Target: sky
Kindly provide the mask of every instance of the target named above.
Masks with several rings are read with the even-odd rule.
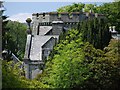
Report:
[[[31,0],[27,1],[29,0],[15,0],[17,1],[13,0],[7,0],[5,1],[4,2],[4,6],[6,10],[4,13],[4,15],[6,15],[10,18],[7,18],[13,21],[25,22],[25,21],[28,17],[31,18],[32,18],[32,13],[48,12],[56,11],[57,9],[63,6],[69,5],[75,2],[76,3],[80,2],[85,3],[90,3],[94,4],[95,3],[99,5],[103,3],[104,1],[108,2],[112,2],[114,0],[100,0],[102,2],[96,2],[99,1],[99,0],[68,0],[72,2],[69,2],[65,0],[63,1],[65,2],[61,2],[62,0],[60,2],[56,2],[59,1],[59,0],[56,1],[53,0],[48,0],[49,1],[48,3],[47,0]],[[54,1],[53,3],[50,1]],[[85,1],[87,2],[84,2]]]

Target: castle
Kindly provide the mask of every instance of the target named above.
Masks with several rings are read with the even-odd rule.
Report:
[[[24,57],[25,69],[25,74],[26,78],[32,79],[36,77],[37,74],[42,73],[42,69],[44,68],[45,60],[47,60],[50,53],[53,49],[54,45],[58,42],[60,34],[72,28],[76,27],[76,26],[80,21],[85,20],[89,18],[104,18],[104,15],[102,14],[93,13],[75,12],[70,13],[66,12],[62,13],[52,12],[49,12],[45,13],[36,13],[32,14],[32,18],[33,22],[32,27],[32,33],[28,34],[27,37],[25,53]]]

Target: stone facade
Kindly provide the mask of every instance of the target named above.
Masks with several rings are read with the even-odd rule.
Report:
[[[83,13],[77,12],[71,13],[69,14],[68,12],[64,13],[48,12],[50,13],[37,13],[32,15],[33,22],[32,27],[32,34],[28,34],[27,37],[26,47],[24,59],[25,67],[25,74],[27,78],[32,79],[36,77],[38,75],[36,74],[42,73],[42,69],[44,68],[44,60],[47,60],[50,53],[53,49],[54,45],[58,42],[59,38],[59,35],[64,32],[64,31],[76,26],[78,22],[79,22],[86,19],[91,18],[97,17],[102,18],[105,16],[91,13]]]
[[[53,47],[56,43],[57,37],[53,36],[55,37],[51,37],[51,39],[45,43],[42,47],[42,58],[43,60],[47,60],[50,53],[53,49]]]
[[[39,23],[49,22],[56,21],[71,22],[78,22],[85,19],[87,17],[94,18],[95,17],[99,17],[100,18],[105,16],[103,14],[91,13],[76,12],[70,13],[67,12],[63,13],[51,12],[47,12],[49,13],[38,13],[34,14],[36,13],[32,14],[33,18],[32,16],[33,21],[37,21]]]

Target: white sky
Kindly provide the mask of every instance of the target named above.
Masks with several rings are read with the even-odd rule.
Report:
[[[8,18],[9,20],[23,22],[21,23],[25,23],[25,20],[28,18],[32,18],[32,13],[19,13],[14,15],[13,15]]]

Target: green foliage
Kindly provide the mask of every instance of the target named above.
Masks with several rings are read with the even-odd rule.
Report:
[[[34,80],[29,80],[27,79],[23,76],[21,75],[24,73],[22,69],[21,70],[20,66],[22,63],[21,62],[16,64],[14,64],[11,60],[10,62],[2,61],[2,88],[49,88],[48,85],[46,85],[38,81]]]
[[[26,25],[23,24],[15,21],[8,21],[6,25],[4,23],[3,26],[7,29],[3,29],[5,30],[3,33],[3,49],[7,49],[11,51],[13,53],[17,55],[19,59],[22,59],[24,54],[26,39],[26,29],[27,29]]]
[[[84,11],[85,12],[90,12],[91,10],[92,13],[96,12],[96,5],[94,4],[85,4]]]
[[[110,34],[107,20],[105,19],[93,18],[95,19],[89,19],[80,23],[79,26],[79,32],[83,33],[82,34],[82,37],[83,41],[91,43],[94,47],[98,49],[102,49],[109,44],[109,42],[111,38],[111,34]]]
[[[95,89],[99,90],[97,89],[104,90],[119,90],[120,86],[119,88],[120,81],[119,83],[120,77],[119,78],[120,74],[120,69],[119,71],[120,65],[120,60],[119,58],[120,52],[118,51],[119,47],[116,47],[120,45],[120,42],[117,40],[111,40],[109,46],[104,49],[104,53],[102,50],[101,54],[97,52],[99,52],[98,50],[96,51],[100,56],[97,55],[97,57],[94,50],[93,53],[95,54],[92,54],[96,56],[92,56],[90,55],[94,62],[92,63],[94,64],[90,63],[89,66],[90,72],[92,72],[92,73],[91,77],[87,80],[88,81],[84,83],[85,87],[91,89]],[[89,52],[86,53],[90,54],[92,52],[87,53]],[[90,50],[88,49],[86,48],[86,50]]]
[[[82,3],[73,3],[72,5],[64,6],[56,10],[59,12],[77,12],[82,11],[82,9],[84,6],[84,4]]]
[[[71,88],[83,90],[93,89],[98,90],[118,90],[120,82],[119,83],[120,77],[120,62],[116,53],[118,50],[116,46],[118,45],[118,42],[115,42],[111,41],[108,47],[105,48],[104,51],[103,51],[99,49],[95,49],[94,46],[89,43],[87,38],[85,42],[81,41],[83,40],[83,34],[88,35],[90,34],[90,31],[94,28],[90,29],[92,28],[87,29],[90,30],[87,34],[87,31],[85,32],[81,31],[84,30],[88,27],[91,27],[91,24],[87,24],[86,22],[83,22],[78,25],[85,27],[80,29],[82,30],[76,30],[74,29],[70,30],[62,35],[58,45],[54,47],[54,49],[52,53],[52,57],[50,57],[46,64],[45,70],[44,70],[43,74],[39,75],[36,79],[40,81],[45,84],[49,85],[51,89],[52,88]],[[103,28],[101,24],[97,24],[92,26],[96,27],[95,30],[98,28]],[[91,34],[90,38],[91,37],[95,34],[99,35],[98,32],[96,31],[97,33]],[[97,27],[97,25],[99,25],[102,27]],[[96,38],[94,38],[90,40],[92,41]],[[96,22],[100,22],[99,19],[98,21],[94,21]],[[88,21],[87,21],[88,23],[90,22]],[[101,37],[98,38],[101,39]]]
[[[55,87],[55,88],[59,87],[60,88],[65,87],[63,88],[71,87],[75,84],[84,81],[85,77],[79,77],[79,73],[80,74],[83,74],[78,71],[80,70],[79,63],[83,61],[82,60],[84,56],[81,52],[82,52],[82,49],[80,48],[83,44],[83,42],[82,42],[80,37],[82,36],[77,34],[79,33],[78,31],[73,29],[66,33],[66,35],[65,40],[60,40],[60,44],[59,44],[54,48],[54,52],[56,53],[53,58],[51,62],[51,60],[47,62],[46,68],[47,67],[48,67],[44,73],[46,72],[49,76],[47,77],[43,77],[42,80],[44,80],[44,83],[48,83],[51,87]],[[84,71],[85,70],[87,71],[86,67],[80,68]],[[78,79],[78,77],[79,78],[79,82]],[[52,66],[51,64],[52,62]],[[49,66],[50,64],[50,68]],[[75,68],[77,69],[74,69]]]
[[[108,18],[110,26],[111,25],[115,25],[116,26],[116,30],[120,32],[120,25],[119,27],[120,21],[120,6],[119,8],[120,4],[120,0],[119,2],[105,3],[102,5],[96,7],[96,12],[98,13],[102,13],[103,14]]]
[[[24,78],[24,77],[20,75],[23,73],[21,69],[20,71],[17,64],[17,66],[13,66],[11,62],[9,62],[3,61],[2,69],[3,73],[3,88],[56,88],[70,88],[84,90],[94,90],[92,89],[99,90],[117,90],[119,89],[120,81],[120,62],[119,58],[120,52],[119,48],[120,46],[120,42],[117,40],[111,40],[110,42],[110,34],[108,28],[108,22],[104,19],[96,19],[96,18],[91,20],[89,19],[78,24],[77,29],[78,30],[74,29],[68,31],[68,32],[63,33],[60,37],[59,44],[57,44],[52,52],[50,57],[46,64],[44,72],[42,74],[38,75],[37,80],[28,80]],[[111,25],[112,21],[116,20],[117,26],[119,22],[119,18],[117,18],[119,15],[118,7],[114,6],[116,10],[111,9],[112,11],[110,12],[110,7],[120,3],[107,3],[109,4],[104,4],[95,8],[94,5],[86,5],[86,13],[90,9],[94,10],[94,12],[97,12],[105,14],[109,18],[109,22]],[[69,12],[80,11],[84,5],[85,4],[78,4],[74,3],[73,5],[66,6],[59,9],[58,8],[58,12]],[[12,37],[11,41],[18,40]],[[11,32],[9,36],[12,35],[12,30]],[[115,16],[116,12],[118,14]],[[103,51],[101,50],[99,49],[103,49]]]
[[[113,25],[116,26],[116,30],[119,31],[120,34],[120,6],[119,8],[120,4],[120,0],[119,2],[105,3],[101,4],[103,5],[98,6],[95,4],[86,4],[78,3],[74,3],[70,5],[62,7],[56,10],[59,12],[77,12],[75,11],[80,12],[82,9],[83,7],[85,12],[90,12],[90,9],[92,13],[96,13],[103,14],[108,18],[109,24],[109,25]]]

